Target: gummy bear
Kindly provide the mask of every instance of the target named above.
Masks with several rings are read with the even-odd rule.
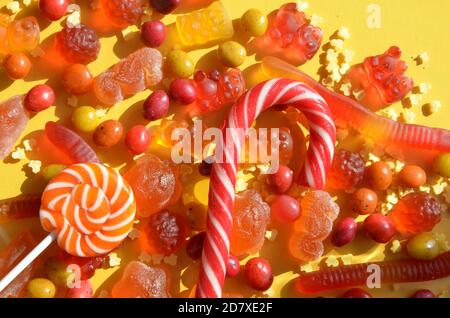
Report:
[[[232,21],[229,17],[224,6],[220,1],[216,1],[207,8],[177,17],[176,24],[179,36],[184,46],[189,46],[202,45],[228,39],[232,37],[234,33],[234,30]]]
[[[37,242],[30,231],[25,231],[9,244],[5,249],[0,252],[0,277],[3,277],[36,246]],[[0,292],[0,298],[12,298],[23,297],[27,283],[31,278],[39,265],[39,260],[27,266],[4,290]]]
[[[292,256],[302,261],[313,261],[318,259],[323,253],[323,241],[328,237],[332,230],[333,223],[339,215],[340,209],[331,196],[327,192],[321,191],[311,191],[304,196],[301,202],[301,215],[294,225],[294,232],[289,241],[289,250]]]
[[[258,191],[251,189],[236,195],[233,210],[233,226],[231,235],[230,246],[231,253],[237,256],[241,256],[245,254],[250,254],[259,250],[263,246],[266,229],[270,221],[270,207],[263,201],[261,196]]]
[[[197,92],[197,99],[196,104],[198,109],[202,112],[207,112],[219,110],[221,108],[225,105],[236,102],[241,95],[245,92],[245,82],[242,73],[239,69],[232,69],[221,74],[218,70],[214,70],[207,74],[202,71],[197,71],[194,77],[194,82]]]
[[[56,36],[56,47],[61,56],[62,56],[70,63],[76,63],[87,64],[97,59],[100,49],[100,40],[95,31],[87,26],[81,24],[74,27],[65,26]]]
[[[36,18],[32,16],[12,21],[7,15],[0,14],[0,54],[5,55],[12,52],[29,52],[38,47],[40,40],[40,30],[38,22]]]
[[[332,164],[328,173],[327,181],[328,185],[334,189],[341,190],[349,190],[355,187],[363,180],[364,176],[365,167],[365,163],[360,154],[351,152],[343,149],[337,150],[333,159]]]
[[[4,102],[0,106],[0,159],[3,159],[10,151],[25,128],[28,122],[29,118],[29,114],[25,109],[23,105],[23,96],[16,96]]]
[[[269,16],[269,26],[265,34],[255,39],[255,45],[258,51],[266,55],[279,57],[297,66],[302,65],[313,58],[321,46],[323,34],[321,29],[310,24],[304,12],[299,11],[296,3],[288,3],[281,6],[277,12]]]
[[[149,218],[145,219],[142,225],[139,238],[143,249],[150,254],[170,255],[176,252],[182,245],[185,241],[187,236],[187,224],[185,218],[177,214],[166,210],[164,210],[151,215]]]
[[[133,261],[127,265],[121,278],[118,282],[116,282],[112,289],[111,294],[113,298],[170,298],[169,290],[168,274],[163,269],[151,267],[141,262]]]
[[[395,206],[389,215],[394,222],[398,231],[404,234],[413,235],[431,231],[435,225],[439,223],[441,219],[441,209],[439,201],[433,198],[430,194],[417,192],[414,192],[402,197]]]
[[[128,182],[132,189],[136,199],[138,216],[147,217],[168,207],[178,201],[181,194],[181,184],[178,178],[178,170],[166,161],[161,161],[156,155],[148,154],[137,159],[135,165],[126,173],[124,177]]]
[[[120,27],[125,27],[129,25],[136,24],[139,20],[143,12],[143,0],[101,0],[101,6],[106,17],[114,24]]]
[[[352,66],[343,80],[351,83],[353,91],[357,93],[359,102],[374,111],[384,108],[405,98],[412,89],[414,84],[412,79],[406,76],[405,73],[408,67],[405,61],[401,60],[401,51],[399,47],[393,46],[387,51],[381,55],[369,57],[366,58],[363,63]]]
[[[112,106],[121,101],[127,96],[131,96],[159,83],[163,77],[162,67],[163,59],[161,54],[158,50],[150,48],[143,48],[136,51],[96,77],[93,86],[96,97],[103,103],[107,105]]]

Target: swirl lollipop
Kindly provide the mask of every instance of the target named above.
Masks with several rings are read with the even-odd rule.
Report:
[[[120,245],[132,229],[136,210],[136,204],[131,188],[115,170],[97,163],[74,164],[53,178],[44,191],[41,202],[40,218],[43,228],[51,233],[40,243],[0,281],[0,292],[25,268],[56,239],[60,247],[70,254],[81,257],[92,257],[106,254]]]

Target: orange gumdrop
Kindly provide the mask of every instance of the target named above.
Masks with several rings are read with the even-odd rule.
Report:
[[[236,195],[233,210],[233,227],[231,235],[230,249],[232,254],[239,256],[255,252],[261,248],[264,242],[266,228],[270,220],[270,206],[262,200],[261,196],[257,191],[252,189]]]
[[[148,154],[137,160],[135,165],[126,173],[124,177],[128,182],[132,189],[136,199],[137,207],[137,212],[140,217],[147,217],[168,207],[178,201],[181,194],[181,184],[178,178],[178,172],[176,168],[167,162],[160,160],[156,155]]]
[[[319,259],[323,255],[324,249],[323,243],[319,240],[317,240],[307,237],[304,233],[297,232],[292,235],[289,241],[288,246],[290,254],[295,258],[299,260],[304,262],[313,261]]]

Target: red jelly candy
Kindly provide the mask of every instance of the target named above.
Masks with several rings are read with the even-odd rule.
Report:
[[[143,10],[142,8],[143,4],[143,0],[101,0],[101,5],[106,16],[112,23],[120,27],[125,27],[129,25],[136,24],[139,20],[142,14]]]
[[[75,27],[64,27],[56,36],[56,47],[60,54],[70,63],[74,63],[87,64],[97,59],[100,49],[100,41],[98,36],[94,30],[84,25],[80,25]]]
[[[328,175],[327,182],[329,186],[335,189],[342,190],[349,190],[359,184],[363,180],[365,168],[365,163],[361,156],[357,153],[353,153],[343,149],[337,150],[331,165]]]
[[[419,193],[411,193],[401,198],[392,211],[389,216],[394,222],[399,232],[412,235],[431,231],[435,225],[439,223],[441,219],[441,212],[440,203],[430,195],[426,193]]]
[[[381,55],[366,58],[362,64],[358,64],[352,67],[346,76],[346,78],[352,85],[354,91],[362,91],[360,102],[369,108],[375,111],[386,107],[405,98],[413,87],[413,80],[405,75],[407,69],[407,65],[401,58],[401,49],[393,45],[388,51]]]
[[[301,65],[312,59],[321,46],[323,33],[321,29],[310,24],[304,12],[298,11],[297,3],[287,3],[280,7],[276,14],[269,15],[269,26],[265,34],[255,40],[256,47],[265,55],[275,56],[283,59],[297,66]]]

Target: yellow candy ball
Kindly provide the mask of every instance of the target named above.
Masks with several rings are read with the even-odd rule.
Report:
[[[441,155],[436,158],[435,165],[436,171],[442,176],[448,178],[450,178],[450,153],[446,153]]]
[[[171,51],[167,57],[167,62],[173,75],[183,78],[187,78],[191,76],[194,72],[195,68],[194,62],[188,53],[181,50],[176,49]]]
[[[54,298],[54,297],[56,293],[56,288],[55,284],[51,281],[47,279],[43,278],[35,278],[37,279],[32,279],[27,285],[27,296],[30,298]]]
[[[63,170],[67,167],[66,166],[62,164],[49,164],[43,171],[43,176],[46,181],[50,181],[52,179],[57,175]]]
[[[219,46],[218,51],[218,56],[223,65],[229,67],[237,67],[243,64],[247,55],[246,50],[242,45],[234,41],[227,41]]]
[[[435,258],[439,255],[440,251],[439,245],[435,238],[433,234],[429,233],[422,233],[417,235],[410,240],[407,245],[407,250],[409,255],[414,258],[420,260],[430,260]]]
[[[256,9],[250,9],[244,13],[244,14],[241,18],[241,23],[245,31],[251,35],[257,37],[263,35],[266,31],[268,27],[268,21],[266,16],[260,10]]]
[[[45,263],[45,268],[47,276],[52,282],[58,286],[67,286],[69,282],[73,282],[75,277],[75,273],[68,268],[67,264],[55,258],[51,258]]]
[[[83,106],[77,108],[72,115],[72,122],[75,127],[78,131],[86,133],[91,132],[95,130],[99,123],[99,119],[96,113],[95,108],[88,106]]]

